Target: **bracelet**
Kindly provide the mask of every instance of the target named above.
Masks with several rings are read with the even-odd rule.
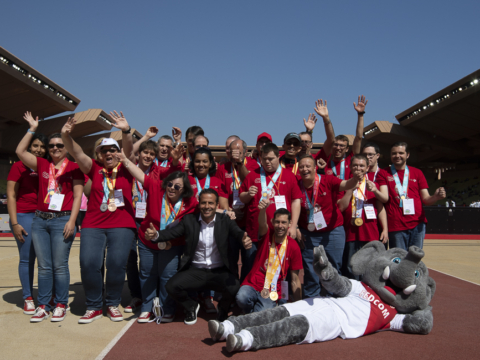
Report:
[[[365,111],[361,112],[358,112],[358,115],[364,115],[365,113]]]
[[[27,133],[29,133],[33,135],[35,134],[35,132],[30,130],[29,128],[27,131]]]
[[[19,223],[14,224],[10,225],[13,227],[14,226],[19,225]]]
[[[310,134],[314,133],[313,132],[313,130],[307,130],[306,132]]]
[[[131,126],[129,126],[128,130],[124,131],[122,129],[122,133],[127,134],[129,134],[131,131]]]
[[[324,125],[328,125],[332,123],[331,122],[329,119],[327,122],[324,122]]]

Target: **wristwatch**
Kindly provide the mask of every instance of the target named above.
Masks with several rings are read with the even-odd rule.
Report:
[[[129,134],[131,131],[131,126],[129,126],[128,130],[124,131],[122,129],[122,133],[127,134]]]

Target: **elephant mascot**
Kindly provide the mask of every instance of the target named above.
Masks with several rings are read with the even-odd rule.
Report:
[[[391,330],[417,334],[427,334],[431,331],[433,324],[432,308],[429,304],[435,292],[435,282],[428,274],[428,269],[421,260],[424,256],[423,250],[412,245],[408,251],[398,248],[386,250],[381,242],[373,241],[368,243],[351,258],[351,265],[353,273],[361,276],[362,281],[353,280],[339,275],[328,261],[323,245],[314,249],[314,268],[320,279],[321,284],[331,295],[311,298],[283,305],[272,309],[240,316],[232,316],[222,323],[211,319],[208,324],[209,332],[214,341],[226,341],[227,352],[255,350],[286,345],[294,343],[310,343],[331,340],[339,336],[345,339],[357,338],[381,330]]]

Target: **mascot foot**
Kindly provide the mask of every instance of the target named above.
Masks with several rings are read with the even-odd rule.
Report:
[[[216,320],[209,320],[208,323],[208,327],[209,333],[213,341],[216,342],[220,340],[224,333],[224,325],[220,322]]]
[[[227,337],[226,344],[226,348],[228,352],[238,352],[242,348],[243,344],[242,338],[238,335],[230,334]]]

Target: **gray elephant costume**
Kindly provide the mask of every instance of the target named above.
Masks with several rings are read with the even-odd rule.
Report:
[[[368,243],[351,258],[351,265],[354,275],[362,275],[362,282],[341,277],[327,259],[323,246],[314,249],[314,268],[320,279],[321,284],[332,296],[310,298],[280,306],[273,309],[236,317],[232,316],[222,323],[211,319],[208,324],[210,335],[214,341],[226,340],[227,351],[245,351],[286,345],[294,343],[308,343],[331,340],[339,336],[345,339],[358,337],[381,330],[392,330],[418,334],[428,334],[433,326],[432,308],[429,304],[435,292],[435,282],[428,274],[428,270],[421,260],[424,256],[423,250],[412,245],[408,252],[397,247],[386,251],[382,242],[374,241]]]

